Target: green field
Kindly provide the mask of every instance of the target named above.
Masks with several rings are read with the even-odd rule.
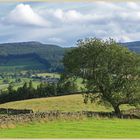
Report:
[[[22,124],[13,124],[0,128],[0,138],[140,138],[140,125],[139,120],[121,119],[115,119],[117,118],[112,119],[98,118],[100,117],[94,118],[88,118],[82,117],[84,118],[77,118],[77,120],[73,120],[75,119],[73,118],[70,120],[66,118],[50,121],[40,120],[40,122],[33,122]],[[2,104],[1,103],[0,108],[5,108],[26,109],[32,109],[35,111],[43,111],[58,110],[66,112],[82,111],[112,111],[112,107],[105,107],[104,105],[100,105],[96,103],[90,104],[92,103],[84,104],[83,101],[82,95],[68,95],[66,96],[54,97],[35,99],[20,101],[13,102]],[[122,109],[128,109],[131,107],[129,106],[123,106]]]
[[[22,101],[18,101],[7,103],[0,105],[0,108],[4,107],[5,108],[25,109],[33,109],[35,111],[44,111],[57,110],[66,111],[64,112],[73,111],[83,111],[81,110],[88,111],[109,111],[113,110],[111,108],[107,108],[102,105],[97,105],[96,103],[90,104],[92,103],[85,104],[83,103],[83,99],[82,95],[68,95],[66,96],[54,97],[44,98],[34,99]]]
[[[32,109],[34,111],[43,111],[58,110],[67,112],[76,111],[104,111],[106,112],[114,110],[110,107],[105,107],[104,105],[100,105],[96,103],[97,102],[91,104],[90,101],[88,104],[84,104],[82,95],[68,95],[66,96],[53,97],[43,98],[34,99],[19,101],[11,102],[3,104],[0,105],[0,108],[7,108],[24,109]],[[125,105],[120,108],[124,110],[131,108],[133,108],[132,107]]]
[[[0,132],[0,138],[140,138],[140,125],[139,120],[130,120],[110,119],[84,119],[86,120],[76,121],[58,121],[43,123],[35,123],[24,125],[19,125],[15,128],[1,129]]]
[[[60,74],[56,73],[40,73],[36,75],[41,76],[47,76],[51,77],[60,78]]]

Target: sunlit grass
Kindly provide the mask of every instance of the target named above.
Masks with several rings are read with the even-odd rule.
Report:
[[[110,107],[107,107],[103,105],[100,105],[96,103],[92,103],[84,104],[82,95],[78,94],[80,95],[71,95],[55,97],[43,98],[34,99],[19,101],[11,102],[3,104],[0,105],[0,108],[4,107],[5,108],[25,109],[31,109],[35,111],[43,111],[58,110],[67,112],[76,111],[104,111],[106,112],[114,110]],[[131,107],[126,105],[121,107],[123,110],[128,109]]]
[[[84,119],[86,120],[76,121],[59,121],[39,123],[35,123],[24,125],[19,125],[15,128],[7,129],[1,129],[0,132],[0,137],[3,138],[140,138],[140,125],[139,120],[129,120],[111,119]]]

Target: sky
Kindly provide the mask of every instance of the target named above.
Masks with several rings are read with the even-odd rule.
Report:
[[[63,47],[72,47],[76,45],[77,40],[86,38],[91,37],[95,37],[99,38],[104,39],[112,38],[119,42],[125,42],[136,41],[140,40],[140,3],[136,2],[108,2],[101,1],[97,2],[62,2],[58,3],[40,2],[24,2],[0,3],[0,43],[15,42],[37,41],[48,44],[56,44]]]

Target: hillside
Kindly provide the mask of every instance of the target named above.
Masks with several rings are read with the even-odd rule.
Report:
[[[59,46],[55,45],[47,44],[43,44],[39,42],[31,41],[33,42],[26,42],[8,43],[0,44],[0,72],[10,71],[21,70],[48,70],[46,71],[52,72],[56,71],[58,72],[63,70],[63,66],[61,61],[64,55],[65,51],[67,51],[71,48],[63,48]],[[138,42],[132,42],[120,43],[131,50],[138,52],[140,52],[140,41],[136,41]]]
[[[134,41],[136,42],[132,42],[120,43],[123,45],[129,48],[130,50],[140,53],[140,41]]]
[[[63,56],[66,49],[55,45],[45,44],[44,44],[37,42],[22,42],[18,43],[10,43],[0,44],[0,71],[3,71],[20,69],[24,70],[25,69],[45,69],[49,71],[60,71],[62,70],[62,66],[61,61]]]
[[[105,107],[105,106],[100,104],[94,103],[91,104],[90,101],[88,104],[84,104],[82,95],[78,95],[78,94],[76,95],[70,95],[54,97],[43,98],[33,99],[26,100],[20,101],[16,101],[3,104],[0,105],[0,108],[5,108],[22,109],[31,109],[36,112],[37,111],[43,112],[45,111],[58,110],[67,112],[80,111],[102,111],[109,112],[107,111],[112,111],[114,110],[110,107]],[[125,105],[120,107],[123,110],[132,108],[132,107]]]
[[[104,111],[109,111],[112,109],[110,108],[105,108],[105,107],[101,105],[93,104],[87,103],[89,104],[84,104],[83,101],[82,95],[67,95],[65,96],[54,97],[42,98],[34,99],[19,101],[11,102],[3,104],[0,105],[0,108],[6,108],[23,109],[32,109],[34,111],[45,111],[56,110],[67,111],[65,112],[72,111]]]

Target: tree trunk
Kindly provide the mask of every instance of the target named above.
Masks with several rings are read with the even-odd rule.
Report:
[[[119,118],[121,116],[121,112],[118,104],[117,106],[113,106],[115,113]]]

